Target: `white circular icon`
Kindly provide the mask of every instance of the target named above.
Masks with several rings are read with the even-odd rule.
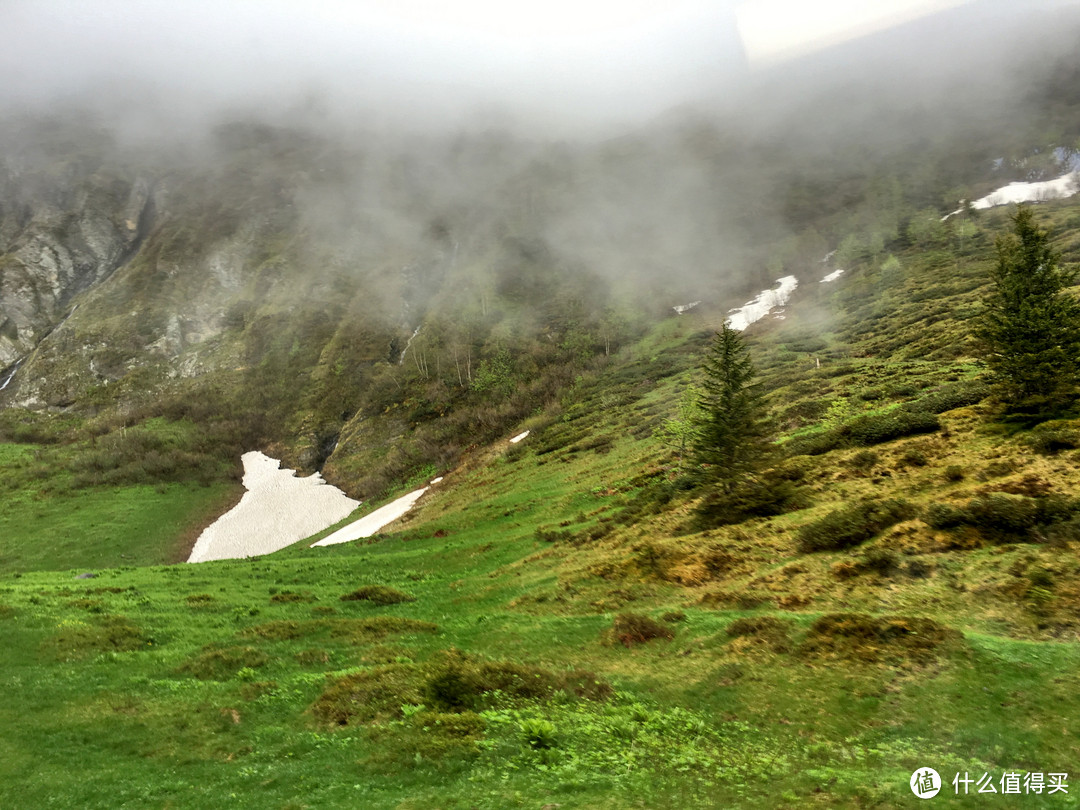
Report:
[[[927,799],[932,798],[937,795],[941,788],[941,780],[937,771],[931,768],[919,768],[912,774],[909,782],[912,792],[918,797],[922,799]]]

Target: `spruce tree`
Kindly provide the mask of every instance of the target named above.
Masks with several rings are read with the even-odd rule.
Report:
[[[1076,281],[1076,271],[1059,267],[1059,255],[1051,249],[1048,231],[1037,226],[1030,208],[1019,205],[1013,217],[1014,232],[996,239],[997,262],[991,273],[993,288],[986,302],[977,334],[985,346],[985,358],[1004,401],[1012,408],[1057,410],[1070,401],[1080,374],[1080,305],[1063,289]]]
[[[703,367],[703,391],[700,401],[700,414],[694,455],[702,477],[708,482],[718,484],[724,493],[731,493],[745,477],[761,467],[767,456],[768,444],[762,414],[763,402],[752,381],[756,373],[739,334],[725,322],[715,337]]]

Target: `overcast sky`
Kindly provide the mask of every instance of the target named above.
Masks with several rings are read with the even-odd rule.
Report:
[[[967,3],[1002,5],[994,0],[569,0],[212,0],[0,0],[0,29],[5,35],[0,57],[0,101],[37,102],[72,97],[125,109],[163,102],[179,117],[222,105],[294,108],[301,98],[311,105],[386,119],[447,120],[483,116],[614,124],[632,122],[689,101],[718,96],[745,83],[746,76],[784,60]],[[1024,0],[1021,10],[1071,0]]]

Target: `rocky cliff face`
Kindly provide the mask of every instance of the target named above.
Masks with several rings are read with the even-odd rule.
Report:
[[[143,176],[130,181],[117,177],[101,177],[85,166],[66,166],[59,177],[44,177],[38,172],[25,174],[9,162],[0,181],[0,366],[9,366],[27,355],[69,314],[72,301],[80,293],[103,281],[134,253],[153,220],[152,183]]]

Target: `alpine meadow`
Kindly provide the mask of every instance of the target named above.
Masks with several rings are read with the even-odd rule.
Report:
[[[926,3],[884,23],[844,4],[776,2],[516,4],[221,3],[18,0],[0,6],[9,45],[0,59],[0,649],[0,808],[485,810],[912,807],[929,798],[953,807],[1080,807],[1080,41],[1080,5],[1053,0]],[[768,38],[770,17],[808,34],[834,20],[836,31],[799,46]]]

